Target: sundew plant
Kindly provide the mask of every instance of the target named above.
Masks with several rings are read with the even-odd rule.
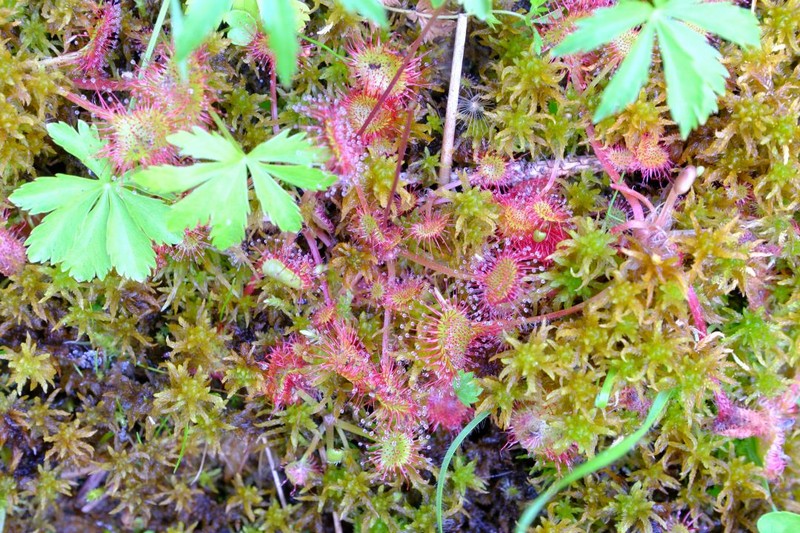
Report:
[[[800,194],[800,2],[796,0],[540,0],[520,3],[484,0],[0,0],[0,531],[259,532],[783,532],[800,531]]]

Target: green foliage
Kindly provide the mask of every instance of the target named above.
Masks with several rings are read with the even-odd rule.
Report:
[[[143,281],[155,265],[155,254],[151,244],[177,243],[177,237],[166,229],[165,218],[167,207],[159,200],[140,195],[129,183],[126,176],[116,177],[112,175],[109,160],[98,156],[106,144],[99,138],[97,128],[79,120],[77,131],[63,122],[48,125],[48,132],[54,142],[79,159],[95,175],[96,179],[60,174],[54,177],[39,178],[17,189],[8,200],[33,214],[49,213],[26,240],[30,260],[36,262],[48,261],[57,264],[77,280],[103,279],[113,267],[121,276]]]
[[[777,511],[766,514],[759,518],[757,526],[759,533],[791,533],[800,529],[800,515],[791,512],[781,511]]]
[[[618,112],[636,99],[648,78],[656,35],[667,84],[667,101],[673,118],[680,126],[681,135],[686,138],[691,130],[705,123],[710,114],[717,111],[717,97],[723,94],[728,73],[722,64],[720,53],[708,43],[704,35],[689,27],[688,23],[742,46],[759,46],[759,33],[756,17],[747,10],[725,3],[702,3],[697,0],[659,0],[654,4],[638,1],[627,1],[610,8],[599,9],[590,17],[577,22],[578,30],[568,36],[552,52],[558,56],[591,51],[611,41],[637,26],[642,26],[634,44],[606,89],[594,116],[595,123]]]
[[[462,5],[468,14],[476,16],[481,20],[493,22],[496,20],[492,14],[492,0],[458,0],[458,3]],[[432,0],[431,4],[434,8],[438,8],[445,3],[445,0]]]
[[[189,371],[186,364],[176,365],[168,362],[166,366],[169,378],[169,388],[155,394],[153,409],[161,415],[169,415],[175,422],[175,427],[184,427],[189,423],[210,422],[213,416],[217,415],[224,406],[224,400],[211,392],[207,376],[202,373],[202,368],[198,368],[192,375]]]
[[[468,407],[477,402],[483,389],[477,382],[473,372],[466,372],[459,370],[458,374],[453,380],[452,385],[457,397],[464,405]]]
[[[32,390],[38,386],[46,393],[48,386],[52,386],[58,370],[53,363],[50,353],[37,354],[36,342],[35,344],[28,335],[25,343],[21,345],[19,352],[0,352],[0,359],[7,361],[10,374],[10,383],[16,386],[18,394],[22,393],[23,387],[29,383]]]
[[[629,452],[647,433],[662,413],[668,403],[673,391],[661,391],[655,399],[642,426],[637,430],[617,443],[574,469],[551,486],[525,509],[516,527],[516,533],[525,533],[547,503],[561,490],[567,487],[574,482],[592,473],[609,466]]]
[[[468,424],[464,428],[456,437],[450,445],[442,461],[439,477],[437,482],[435,508],[436,512],[436,520],[439,533],[443,533],[443,496],[449,465],[456,451],[469,434],[490,414],[487,410],[477,414],[475,418]]]
[[[173,1],[172,6],[172,15],[173,41],[175,49],[175,61],[185,62],[189,57],[221,23],[223,17],[231,8],[232,0],[192,0],[185,17],[181,11],[178,3]]]
[[[252,180],[256,195],[264,211],[281,230],[298,232],[303,224],[300,210],[291,195],[278,185],[275,178],[294,186],[312,190],[323,190],[335,182],[335,177],[310,165],[323,161],[324,152],[308,143],[303,134],[290,135],[285,131],[256,147],[247,153],[234,141],[196,127],[192,132],[182,132],[169,136],[169,142],[180,148],[182,156],[212,161],[184,167],[168,166],[153,166],[136,173],[133,179],[144,187],[159,193],[192,192],[171,207],[167,220],[168,227],[175,231],[194,227],[200,224],[211,224],[211,243],[219,249],[225,249],[243,240],[250,207],[248,199],[248,174]]]
[[[185,60],[225,21],[229,26],[228,35],[236,45],[245,46],[254,37],[259,21],[269,37],[269,46],[275,57],[275,68],[282,83],[288,86],[297,70],[297,57],[299,52],[298,33],[298,15],[305,6],[298,0],[191,0],[188,11],[184,16],[179,0],[171,0],[173,42],[176,50],[176,60],[185,66]],[[359,14],[383,27],[387,25],[385,10],[378,0],[341,0],[346,9]]]
[[[0,284],[0,502],[7,530],[62,531],[88,521],[127,531],[326,531],[336,526],[362,532],[436,531],[436,480],[441,482],[439,510],[449,529],[510,528],[526,503],[642,426],[657,391],[677,388],[657,427],[617,461],[572,483],[545,505],[533,529],[544,531],[686,530],[698,525],[750,530],[771,507],[796,510],[798,469],[797,366],[800,356],[800,236],[797,219],[800,4],[797,0],[761,0],[754,6],[764,32],[760,49],[713,40],[730,75],[716,114],[682,143],[667,104],[666,79],[659,70],[649,77],[631,105],[589,129],[588,124],[609,78],[620,67],[638,28],[589,54],[563,61],[540,53],[522,9],[504,24],[470,24],[460,104],[478,104],[456,129],[453,174],[435,186],[445,109],[439,68],[450,59],[436,25],[420,46],[410,98],[386,102],[388,133],[354,142],[344,118],[362,88],[349,70],[354,44],[378,40],[377,30],[333,0],[306,3],[296,12],[297,30],[307,36],[291,87],[276,87],[276,121],[271,116],[271,56],[256,0],[236,0],[224,18],[228,39],[213,35],[185,64],[194,94],[180,81],[166,35],[152,31],[148,71],[138,80],[141,46],[161,17],[152,0],[122,3],[119,27],[98,72],[85,73],[73,59],[113,20],[113,1],[0,0],[0,102],[0,153],[4,190],[57,173],[93,178],[78,159],[46,138],[46,122],[92,120],[109,151],[115,140],[109,119],[124,112],[133,86],[158,80],[154,105],[180,115],[180,132],[222,115],[239,156],[268,140],[274,128],[307,132],[305,144],[327,147],[324,164],[342,179],[324,194],[283,185],[303,215],[302,233],[281,233],[264,219],[249,168],[244,189],[250,210],[242,240],[222,251],[211,246],[208,226],[188,227],[179,243],[155,245],[156,266],[145,284],[112,276],[78,282],[56,264],[23,264]],[[621,180],[642,196],[642,218],[632,210],[624,190],[612,189],[607,160],[645,147],[677,167],[690,163],[706,167],[690,191],[664,202],[678,167],[659,179],[627,166]],[[591,2],[548,3],[555,9],[536,22],[546,50],[574,31],[575,21],[591,15]],[[379,42],[400,58],[427,19],[393,11]],[[21,243],[43,219],[7,204],[0,206],[0,234]],[[488,413],[480,429],[463,438],[444,469],[434,467],[475,413]],[[483,150],[499,155],[499,186],[479,179]],[[210,158],[179,158],[164,136],[156,162],[221,164]],[[427,103],[415,108],[405,158],[397,150],[410,101]],[[383,249],[364,237],[364,214],[391,244]],[[186,198],[219,174],[196,186],[165,194],[167,204]],[[91,143],[73,143],[72,150],[99,161]],[[468,407],[455,395],[460,375],[470,390]],[[112,177],[135,193],[131,175]],[[178,111],[190,99],[191,119]],[[187,0],[186,17],[199,14]]]

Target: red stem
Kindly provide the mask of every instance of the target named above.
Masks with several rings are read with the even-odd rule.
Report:
[[[454,278],[469,281],[474,279],[470,276],[462,273],[455,270],[432,259],[404,250],[399,250],[398,255],[406,259],[426,267],[432,270],[436,271]]]
[[[303,230],[303,237],[307,240],[311,254],[317,266],[320,266],[324,264],[319,253],[317,246],[316,239],[311,231],[307,230]],[[321,278],[321,284],[326,305],[330,305],[332,302],[326,278]]]
[[[641,205],[636,197],[631,195],[626,191],[630,190],[610,160],[605,149],[600,145],[596,138],[594,127],[590,120],[586,127],[587,136],[591,146],[603,168],[610,177],[613,183],[621,186],[620,191],[630,206],[636,220],[644,220],[644,213]],[[570,75],[573,83],[583,92],[586,87],[585,81],[580,71],[580,66],[576,67],[574,64],[568,63]]]
[[[506,321],[495,321],[481,324],[491,327],[495,327],[499,326],[505,329],[510,329],[556,319],[576,313],[580,311],[589,304],[604,298],[609,289],[607,288],[601,291],[590,298],[580,303],[566,309],[551,312],[546,314]]]
[[[700,334],[701,338],[707,337],[707,324],[705,319],[703,310],[693,286],[689,283],[686,297],[690,312],[691,313],[696,327]]]
[[[392,315],[391,309],[384,307],[384,315],[382,337],[382,355],[384,358],[388,354],[389,346],[389,337]],[[393,260],[388,260],[387,265],[388,283],[393,283],[395,278],[395,264]]]
[[[107,109],[96,105],[81,97],[73,93],[69,92],[62,95],[67,99],[73,103],[105,120],[110,120],[114,114]]]

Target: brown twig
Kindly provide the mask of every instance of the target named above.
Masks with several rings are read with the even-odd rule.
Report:
[[[315,262],[318,267],[324,264],[319,253],[319,252],[314,234],[310,229],[307,229],[302,232],[308,244],[310,252]],[[332,300],[331,299],[327,281],[325,278],[321,278],[321,284],[326,305],[330,305]]]
[[[384,213],[387,218],[389,217],[391,208],[399,181],[399,177],[404,160],[409,138],[412,121],[414,116],[415,102],[412,102],[407,112],[407,117],[398,153],[398,157],[393,180],[386,207],[385,208]]]
[[[277,79],[276,70],[273,64],[270,68],[270,89],[271,111],[271,116],[273,123],[273,134],[277,135],[280,131],[278,120],[277,84]]]
[[[578,312],[591,303],[604,299],[610,290],[606,288],[586,300],[569,308],[531,317],[527,317],[500,323],[509,328],[513,328],[558,319]]]
[[[456,120],[461,82],[461,77],[468,18],[466,14],[458,15],[455,37],[449,89],[447,103],[440,162],[439,181],[441,185],[449,180],[453,157]]]

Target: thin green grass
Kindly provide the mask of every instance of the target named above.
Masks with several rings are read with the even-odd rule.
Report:
[[[443,494],[445,484],[449,465],[455,452],[464,440],[475,428],[481,422],[489,415],[489,411],[487,411],[477,414],[475,418],[458,434],[448,449],[444,457],[441,467],[437,484],[436,495],[436,504],[435,502],[437,524],[439,533],[443,533],[443,512],[442,508]]]
[[[649,430],[654,424],[665,408],[672,394],[674,389],[659,393],[654,401],[642,426],[635,432],[591,459],[575,468],[564,477],[557,481],[535,499],[522,514],[516,528],[516,533],[525,533],[544,507],[558,492],[572,483],[617,461],[631,450],[635,445]]]

